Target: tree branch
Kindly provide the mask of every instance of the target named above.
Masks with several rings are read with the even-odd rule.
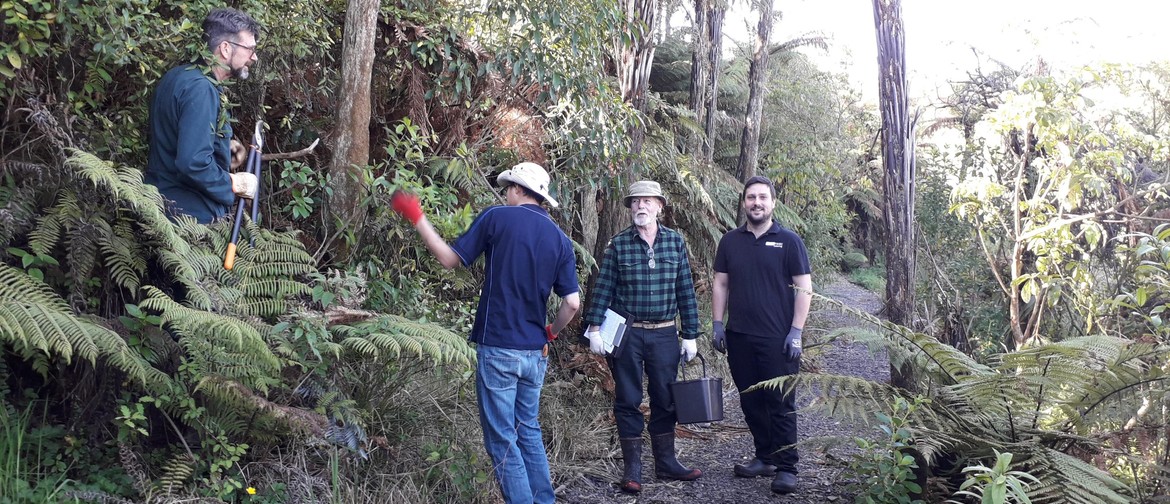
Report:
[[[1135,193],[1127,198],[1119,202],[1110,208],[1091,213],[1054,221],[1020,235],[1016,239],[1017,242],[1022,242],[1043,233],[1064,225],[1069,225],[1086,220],[1114,213],[1118,213],[1130,202],[1144,196],[1158,191],[1164,189],[1164,184],[1155,184],[1149,189]]]
[[[319,143],[321,139],[317,138],[309,147],[293,152],[287,153],[268,153],[262,154],[261,159],[263,161],[290,159],[298,158],[307,156],[313,152],[315,148]]]

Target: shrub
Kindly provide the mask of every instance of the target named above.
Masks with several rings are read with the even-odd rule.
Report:
[[[873,504],[896,503],[916,504],[924,502],[913,497],[922,493],[922,488],[915,480],[915,469],[919,468],[911,452],[913,437],[909,423],[911,417],[922,402],[916,398],[913,404],[900,396],[893,401],[891,414],[874,413],[880,422],[877,428],[884,436],[875,441],[859,437],[854,439],[862,453],[853,455],[849,467],[859,478],[859,483],[850,486],[850,490],[856,492],[855,503]]]

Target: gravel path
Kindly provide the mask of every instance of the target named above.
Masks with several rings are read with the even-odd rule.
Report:
[[[748,479],[733,477],[732,465],[752,457],[752,441],[739,407],[739,399],[723,361],[723,368],[714,373],[723,376],[726,389],[724,396],[725,420],[711,424],[680,427],[677,446],[681,463],[704,470],[704,475],[699,481],[659,483],[653,476],[653,463],[648,444],[643,454],[644,476],[642,493],[638,496],[625,495],[615,488],[621,469],[620,450],[615,446],[609,478],[582,476],[571,481],[558,491],[558,502],[571,503],[750,503],[765,502],[788,503],[852,503],[853,496],[844,489],[848,483],[842,479],[842,462],[855,447],[851,441],[826,450],[813,446],[801,448],[799,491],[786,497],[775,494],[769,490],[770,478]],[[805,363],[820,372],[860,376],[874,380],[889,381],[888,362],[884,355],[874,355],[863,345],[837,341]],[[870,426],[806,411],[799,416],[799,438],[804,441],[812,438],[870,436],[873,431]],[[870,313],[877,313],[881,306],[880,296],[837,277],[819,288],[821,294]],[[834,329],[857,324],[851,317],[815,305],[810,318],[814,340]],[[811,398],[806,389],[797,392],[799,404],[807,405]]]

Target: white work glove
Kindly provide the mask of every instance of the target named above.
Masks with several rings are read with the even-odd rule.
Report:
[[[696,339],[683,339],[682,341],[680,353],[687,362],[691,361],[697,354],[697,344]]]
[[[231,173],[232,191],[237,195],[244,198],[251,199],[255,199],[258,189],[258,179],[253,173],[240,172],[242,173]]]
[[[590,351],[595,354],[600,355],[605,355],[605,350],[599,330],[592,331],[587,331],[586,334],[590,344]]]

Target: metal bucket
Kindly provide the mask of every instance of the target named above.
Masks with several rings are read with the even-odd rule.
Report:
[[[705,359],[700,352],[698,356],[703,365],[703,376],[692,380],[685,380],[685,362],[680,358],[680,370],[684,379],[670,384],[670,388],[674,403],[678,423],[682,424],[701,423],[720,421],[724,418],[722,395],[722,379],[714,376],[708,376]]]

